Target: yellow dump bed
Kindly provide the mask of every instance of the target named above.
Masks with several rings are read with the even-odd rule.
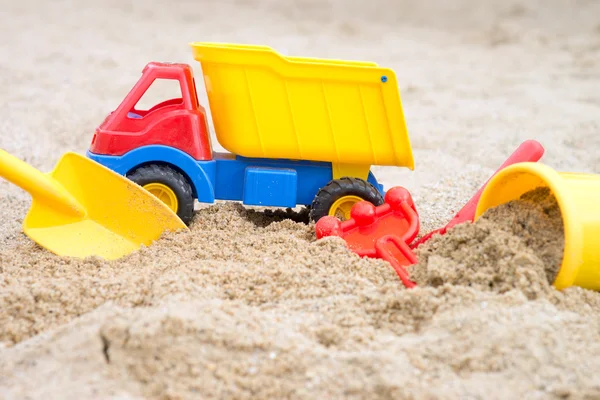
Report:
[[[282,158],[328,162],[351,165],[390,165],[414,168],[412,151],[405,123],[395,72],[371,62],[345,61],[282,56],[270,47],[260,46],[197,42],[191,44],[194,58],[201,64],[215,130],[218,141],[228,151],[245,157]]]

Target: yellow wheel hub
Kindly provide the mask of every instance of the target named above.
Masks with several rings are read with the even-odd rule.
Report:
[[[334,216],[338,218],[343,221],[351,218],[350,213],[353,206],[358,202],[362,201],[363,199],[357,196],[348,195],[350,196],[344,196],[339,199],[330,207],[329,214],[330,216]]]
[[[148,183],[142,187],[148,191],[164,203],[172,210],[177,213],[178,207],[178,202],[177,197],[174,191],[169,187],[163,184],[159,183]]]

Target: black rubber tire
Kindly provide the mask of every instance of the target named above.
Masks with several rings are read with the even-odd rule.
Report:
[[[191,186],[186,177],[176,170],[166,165],[149,164],[136,169],[127,175],[127,178],[141,186],[151,183],[160,183],[169,187],[176,195],[178,203],[178,209],[176,213],[185,224],[189,225],[193,217],[194,209],[194,198]]]
[[[312,203],[310,213],[310,219],[315,222],[325,216],[329,215],[329,210],[336,201],[342,197],[351,195],[359,197],[370,202],[376,206],[378,206],[384,203],[384,198],[378,190],[371,183],[359,178],[344,177],[340,179],[333,180],[319,190]]]

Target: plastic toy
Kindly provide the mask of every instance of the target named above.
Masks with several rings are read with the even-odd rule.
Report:
[[[57,255],[83,258],[89,256],[97,256],[109,259],[115,259],[134,251],[142,245],[149,245],[167,231],[173,231],[187,228],[174,212],[154,196],[129,180],[85,157],[74,153],[65,153],[50,174],[43,173],[5,151],[0,149],[0,175],[30,193],[32,197],[32,205],[23,222],[23,232],[38,244]]]
[[[205,109],[198,102],[192,69],[189,65],[151,62],[145,67],[139,80],[116,110],[109,115],[96,131],[87,154],[92,159],[129,178],[160,198],[188,225],[192,218],[194,201],[209,203],[219,200],[241,201],[247,205],[282,207],[310,206],[312,221],[331,214],[346,220],[353,205],[365,199],[377,206],[383,204],[385,192],[370,170],[371,164],[415,168],[394,71],[370,62],[346,61],[282,56],[269,47],[198,42],[191,44],[194,57],[201,65],[217,140],[229,153],[212,151]],[[164,101],[145,111],[136,109],[136,104],[154,81],[163,79],[176,80],[179,84],[183,97]]]
[[[351,218],[343,222],[332,216],[327,216],[318,221],[316,225],[316,235],[318,239],[328,236],[341,236],[347,243],[349,248],[362,257],[382,258],[390,263],[405,286],[410,288],[416,285],[410,280],[404,267],[416,263],[417,259],[408,245],[417,236],[419,229],[419,217],[409,192],[401,187],[394,187],[385,194],[385,203],[377,207],[366,201],[359,202],[351,209]]]
[[[574,285],[591,290],[600,291],[600,208],[597,203],[600,198],[600,175],[596,174],[557,172],[547,165],[527,162],[515,164],[504,169],[491,179],[482,194],[475,213],[475,221],[488,209],[519,198],[523,194],[537,187],[549,187],[556,198],[561,211],[564,229],[564,251],[561,266],[553,285],[560,290]]]
[[[417,241],[411,244],[412,240],[417,236],[419,228],[419,221],[417,212],[411,197],[407,190],[399,186],[392,188],[387,192],[384,205],[376,207],[364,201],[356,204],[351,211],[351,218],[343,222],[332,216],[327,216],[319,220],[316,225],[317,240],[327,236],[340,236],[347,242],[348,248],[361,256],[381,258],[389,262],[396,272],[404,285],[409,289],[417,285],[411,281],[405,268],[416,263],[417,258],[413,250],[436,234],[442,235],[453,226],[466,221],[473,221],[475,217],[475,208],[485,188],[492,179],[491,177],[466,204],[447,225],[442,228],[432,231]],[[531,139],[522,143],[501,166],[492,177],[510,165],[527,161],[537,161],[542,157],[544,150],[541,144]]]

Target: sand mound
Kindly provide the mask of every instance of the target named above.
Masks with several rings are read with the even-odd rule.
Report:
[[[155,245],[115,262],[68,260],[49,255],[31,245],[17,253],[1,254],[4,288],[0,300],[0,336],[6,344],[0,387],[17,396],[23,388],[51,388],[44,378],[54,376],[55,361],[69,366],[63,378],[75,382],[72,397],[106,393],[165,398],[224,398],[340,397],[371,398],[484,395],[493,389],[500,397],[524,393],[552,394],[558,396],[589,394],[600,395],[600,381],[596,376],[600,361],[588,355],[600,351],[600,295],[576,287],[559,293],[550,286],[544,265],[555,263],[555,255],[517,241],[508,227],[518,228],[522,238],[530,238],[530,231],[518,222],[527,221],[559,228],[549,199],[545,207],[525,200],[496,210],[480,222],[456,227],[445,236],[432,238],[421,251],[422,261],[413,272],[422,287],[406,291],[391,268],[383,261],[362,259],[347,251],[342,240],[333,237],[315,242],[312,225],[230,204],[209,207],[198,212],[189,233],[170,234]],[[25,377],[35,374],[39,379],[24,382]],[[292,214],[297,221],[303,221],[305,214]],[[503,232],[505,239],[498,240],[496,233]],[[479,262],[482,271],[472,271]]]
[[[562,216],[556,200],[548,188],[539,188],[524,195],[519,199],[489,210],[474,224],[462,224],[450,230],[447,235],[435,238],[418,249],[419,263],[410,269],[411,278],[420,285],[437,286],[447,283],[455,285],[465,285],[482,290],[489,290],[501,293],[517,288],[532,299],[548,293],[561,265],[564,245]]]
[[[385,263],[362,260],[346,251],[342,239],[332,239],[315,243],[313,237],[314,228],[271,213],[266,214],[244,209],[238,204],[233,203],[207,209],[200,213],[191,228],[191,232],[168,235],[157,244],[114,262],[109,262],[98,259],[76,260],[57,257],[28,242],[21,248],[0,253],[3,280],[5,288],[0,295],[0,340],[14,343],[66,322],[91,310],[109,300],[121,306],[132,307],[155,305],[168,295],[184,299],[215,297],[223,299],[238,300],[254,305],[289,299],[298,300],[352,294],[357,282],[365,286],[376,287],[388,281],[394,282],[394,274]]]

